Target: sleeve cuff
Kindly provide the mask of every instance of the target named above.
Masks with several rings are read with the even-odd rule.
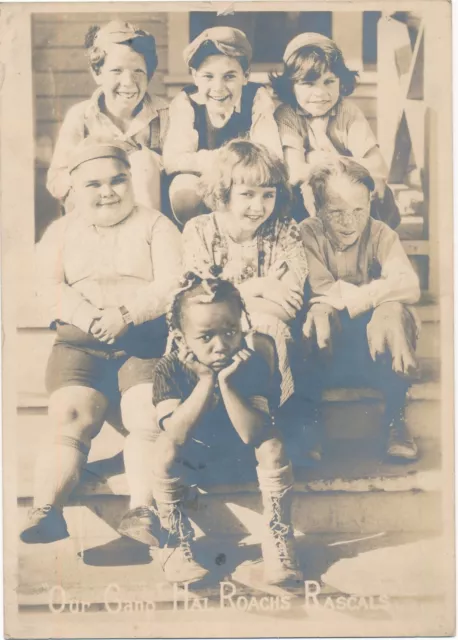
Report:
[[[358,316],[374,308],[374,301],[372,296],[370,290],[363,291],[361,288],[346,282],[341,282],[341,287],[342,297],[345,305],[351,318]]]

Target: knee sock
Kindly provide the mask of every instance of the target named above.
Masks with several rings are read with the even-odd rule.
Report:
[[[259,466],[257,468],[257,473],[260,490],[262,494],[282,494],[292,489],[293,485],[293,476],[291,463],[278,469],[266,469]]]
[[[264,507],[263,514],[269,526],[278,521],[287,526],[291,526],[291,509],[293,480],[292,467],[291,463],[279,469],[264,469],[257,466],[257,474]]]
[[[127,436],[124,448],[124,456],[125,468],[131,497],[130,504],[131,509],[141,506],[151,506],[153,502],[154,468],[154,463],[155,443],[157,438],[157,434],[146,431],[133,431]]]
[[[154,476],[154,498],[156,502],[161,522],[166,529],[167,527],[168,517],[173,507],[182,503],[184,499],[186,491],[186,488],[180,477],[164,477]]]
[[[61,435],[54,439],[45,453],[38,460],[35,473],[34,506],[39,507],[49,504],[61,509],[65,506],[72,491],[79,483],[82,469],[86,463],[89,451],[89,447],[79,439],[73,436]]]

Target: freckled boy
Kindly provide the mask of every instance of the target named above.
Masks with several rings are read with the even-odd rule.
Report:
[[[415,350],[419,329],[419,322],[413,306],[420,298],[419,281],[402,246],[398,235],[383,222],[370,218],[370,195],[374,187],[374,182],[367,169],[350,159],[341,158],[314,167],[309,176],[318,216],[301,222],[301,232],[307,255],[311,298],[302,333],[312,352],[305,365],[302,392],[312,399],[312,421],[320,423],[317,411],[322,389],[335,386],[371,386],[381,391],[386,402],[382,421],[387,439],[386,452],[390,457],[408,461],[417,458],[417,447],[409,432],[405,417],[406,394],[417,366]]]

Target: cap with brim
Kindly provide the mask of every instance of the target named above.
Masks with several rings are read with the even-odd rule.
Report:
[[[286,64],[290,58],[302,48],[308,46],[328,47],[335,46],[332,40],[322,34],[313,32],[307,32],[298,35],[290,41],[285,50],[283,57],[283,60]]]
[[[130,166],[127,151],[122,147],[112,143],[110,144],[106,143],[92,142],[88,137],[78,146],[70,157],[68,169],[70,173],[83,163],[100,158],[112,158],[117,159],[123,162],[128,166]]]
[[[245,57],[248,61],[249,65],[252,59],[252,48],[245,34],[240,30],[230,27],[214,27],[204,31],[198,36],[184,49],[183,56],[186,63],[191,68],[193,59],[201,47],[209,43],[213,44],[215,48],[224,55],[231,57]]]
[[[94,38],[93,46],[99,48],[103,49],[110,44],[120,44],[139,38],[148,38],[155,44],[153,36],[139,29],[130,23],[117,20],[113,20],[99,29]]]

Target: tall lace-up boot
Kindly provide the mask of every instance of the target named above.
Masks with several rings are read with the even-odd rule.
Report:
[[[291,464],[277,470],[267,470],[257,467],[258,479],[263,501],[264,511],[265,530],[262,537],[262,551],[264,562],[264,578],[268,584],[297,584],[303,581],[303,575],[296,559],[294,532],[291,520],[292,490],[293,482]]]
[[[194,544],[194,532],[191,524],[182,507],[185,489],[178,478],[165,479],[156,477],[154,491],[157,507],[162,529],[160,556],[160,561],[167,581],[172,583],[179,582],[190,583],[200,581],[208,574],[208,570],[201,566],[194,558],[193,548]]]

